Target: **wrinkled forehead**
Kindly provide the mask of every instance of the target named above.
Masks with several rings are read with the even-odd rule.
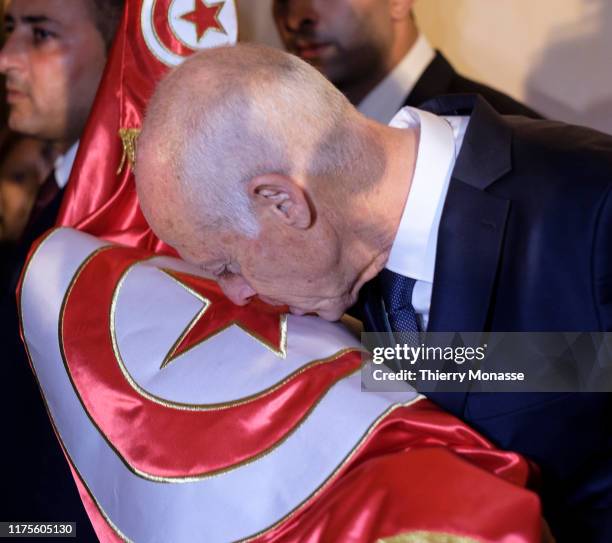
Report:
[[[171,240],[189,234],[186,230],[188,225],[186,218],[188,211],[178,192],[177,186],[173,179],[173,172],[161,159],[155,148],[155,142],[146,138],[142,133],[138,141],[135,174],[135,181],[137,194],[140,207],[148,223],[159,238],[172,245]]]
[[[201,236],[197,238],[185,237],[177,240],[172,245],[182,259],[201,268],[203,271],[214,274],[218,269],[226,266],[235,260],[232,255],[235,253],[235,248],[231,243],[223,242],[218,232],[210,231],[204,240]]]
[[[179,243],[173,246],[181,258],[186,261],[197,266],[206,271],[216,267],[217,265],[224,264],[228,259],[226,254],[218,248],[214,248],[209,244],[197,244],[188,240],[183,243]]]
[[[148,190],[141,190],[139,194],[139,203],[147,222],[158,238],[176,249],[183,248],[191,248],[199,235],[184,206],[179,206],[174,195],[160,191]]]
[[[157,237],[175,249],[183,259],[199,266],[208,261],[214,261],[225,258],[225,253],[221,240],[224,236],[213,228],[205,226],[197,217],[197,212],[174,191],[167,185],[143,182],[140,178],[138,195],[140,206],[149,225]]]

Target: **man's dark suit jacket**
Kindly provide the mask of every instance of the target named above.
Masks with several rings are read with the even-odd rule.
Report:
[[[4,468],[3,483],[4,503],[0,512],[0,521],[71,521],[77,523],[77,536],[79,541],[95,541],[96,537],[85,511],[67,463],[53,430],[20,337],[15,292],[20,272],[32,242],[55,224],[63,194],[61,190],[27,227],[21,240],[16,246],[6,246],[0,249],[0,381],[3,386],[0,405],[2,415],[0,419],[5,445],[0,456]]]
[[[457,73],[445,57],[437,51],[434,58],[423,73],[406,99],[404,106],[418,107],[427,100],[443,95],[454,94],[479,94],[498,112],[503,114],[522,115],[533,118],[541,118],[539,114],[528,107],[505,94],[485,85],[466,78]]]
[[[469,125],[451,179],[440,224],[428,331],[612,331],[612,137],[588,129],[549,121],[499,115],[479,96],[445,96],[430,101],[421,107],[439,115],[470,115]],[[518,451],[537,462],[542,469],[545,511],[560,541],[612,541],[612,402],[610,394],[436,393],[429,397],[473,426],[503,448]],[[362,289],[359,307],[366,330],[389,332],[375,279]]]

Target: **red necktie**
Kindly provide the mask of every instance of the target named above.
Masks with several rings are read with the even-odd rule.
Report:
[[[47,206],[52,202],[59,192],[60,190],[55,177],[54,171],[53,169],[38,191],[26,228],[25,228],[24,233],[29,232]]]

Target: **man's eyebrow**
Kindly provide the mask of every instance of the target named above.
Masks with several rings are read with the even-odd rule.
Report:
[[[20,17],[21,21],[27,24],[53,23],[59,24],[59,22],[44,15],[27,15]]]
[[[203,264],[200,266],[203,271],[207,271],[211,273],[219,269],[227,266],[227,265],[226,261],[220,260],[216,261],[215,261]]]

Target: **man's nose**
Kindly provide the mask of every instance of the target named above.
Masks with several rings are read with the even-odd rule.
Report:
[[[7,35],[4,45],[0,50],[0,73],[6,74],[20,66],[23,60],[24,53],[22,45],[19,39],[13,32]]]
[[[230,279],[223,279],[219,280],[219,285],[227,297],[235,304],[241,306],[245,305],[258,293],[250,286],[246,280],[239,276],[235,276]]]
[[[319,15],[314,0],[289,0],[287,8],[286,27],[292,31],[297,31],[305,27],[314,27],[318,23]]]

